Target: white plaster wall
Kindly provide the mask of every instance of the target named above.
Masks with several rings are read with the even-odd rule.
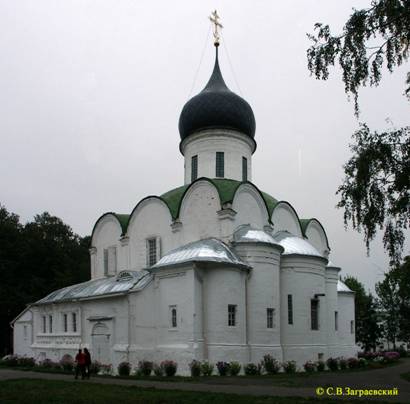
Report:
[[[203,285],[204,305],[204,331],[207,359],[214,363],[218,361],[238,361],[241,363],[246,363],[248,356],[248,348],[246,342],[246,328],[245,286],[247,274],[246,271],[230,268],[217,266],[213,268],[206,268]],[[228,304],[237,305],[236,319],[237,321],[235,326],[228,326]]]
[[[237,190],[231,207],[237,212],[234,221],[235,226],[239,226],[243,224],[249,224],[256,228],[263,229],[264,226],[268,224],[269,216],[264,202],[258,191],[250,184],[242,184]]]
[[[115,245],[117,249],[117,271],[122,269],[120,269],[118,264],[121,259],[122,261],[120,239],[122,231],[121,227],[118,221],[114,216],[109,214],[102,218],[94,231],[92,239],[92,246],[96,248],[96,253],[94,257],[95,262],[94,267],[91,265],[91,277],[92,279],[104,277],[104,249]]]
[[[327,338],[328,348],[328,357],[338,357],[338,342],[339,344],[338,336],[340,325],[340,313],[338,311],[337,286],[339,269],[337,268],[326,268],[326,278],[325,276],[326,284],[326,297],[325,295],[327,322],[327,328],[328,334]],[[335,311],[338,312],[338,330],[335,329]]]
[[[276,247],[271,245],[258,243],[240,243],[235,246],[235,250],[242,259],[249,264],[252,268],[248,277],[247,286],[247,306],[248,328],[247,336],[250,352],[248,362],[259,363],[265,354],[270,354],[280,361],[282,360],[282,348],[280,344],[280,329],[281,325],[280,316],[281,311],[280,308],[281,301],[280,296],[280,250]],[[267,308],[273,308],[275,312],[273,328],[267,328]]]
[[[239,132],[229,130],[216,129],[201,131],[186,138],[181,145],[181,151],[185,158],[185,184],[191,183],[191,162],[192,156],[198,155],[198,178],[203,177],[216,178],[216,152],[224,152],[224,178],[234,179],[242,182],[242,157],[247,158],[248,163],[248,181],[252,181],[252,154],[254,150],[254,143],[245,135]]]
[[[13,325],[13,340],[14,354],[20,356],[33,357],[34,354],[31,348],[32,341],[33,337],[33,314],[31,310],[27,310]]]
[[[326,236],[321,226],[316,220],[310,221],[306,230],[306,235],[309,241],[322,255],[326,257],[329,253],[329,249],[327,245]]]
[[[168,208],[165,203],[157,198],[149,198],[140,203],[132,215],[129,222],[127,233],[129,238],[128,245],[130,270],[140,270],[147,267],[147,257],[146,242],[147,238],[156,237],[160,237],[160,257],[177,246],[173,245],[173,240],[171,226],[172,219]]]
[[[271,220],[273,224],[275,232],[280,231],[287,231],[296,236],[303,237],[301,231],[298,219],[295,213],[291,207],[285,203],[280,202],[275,208],[273,212]]]
[[[295,360],[300,367],[308,360],[318,360],[318,353],[323,353],[325,359],[327,354],[327,326],[326,301],[324,297],[319,297],[320,301],[319,306],[319,330],[311,330],[311,300],[315,294],[323,294],[326,292],[325,283],[325,261],[315,257],[299,256],[282,256],[281,263],[281,274],[280,278],[281,290],[281,341],[283,349],[283,360]],[[293,295],[293,325],[288,324],[288,294]]]
[[[355,333],[351,333],[350,321],[355,321],[354,300],[354,293],[349,293],[337,292],[338,300],[339,322],[338,342],[339,344],[339,356],[350,357],[357,356],[358,348],[355,343]]]
[[[219,195],[214,185],[207,181],[198,181],[191,187],[185,195],[181,204],[180,217],[182,226],[180,238],[183,244],[210,237],[219,237],[220,233],[220,224],[217,213],[221,208]]]

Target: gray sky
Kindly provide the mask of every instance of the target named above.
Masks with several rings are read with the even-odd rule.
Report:
[[[60,217],[81,235],[89,234],[97,218],[106,211],[129,213],[141,198],[150,194],[160,194],[183,184],[183,159],[179,152],[178,118],[184,103],[204,86],[212,70],[214,52],[210,35],[192,94],[190,94],[209,30],[208,14],[216,7],[222,19],[225,46],[221,46],[221,68],[228,86],[247,100],[255,112],[257,150],[253,158],[253,182],[261,189],[293,205],[301,218],[317,217],[325,227],[332,247],[331,261],[343,267],[343,274],[354,274],[371,289],[387,267],[387,258],[380,239],[372,244],[371,256],[367,257],[361,235],[343,229],[343,211],[334,209],[338,199],[335,192],[343,177],[342,165],[349,157],[348,145],[351,135],[358,125],[353,113],[353,104],[348,102],[338,70],[333,71],[328,82],[317,81],[308,74],[305,49],[310,45],[305,33],[313,31],[314,22],[327,22],[336,32],[341,29],[353,6],[357,8],[368,6],[371,1],[305,0],[280,2],[271,0],[245,1],[182,1],[80,0],[62,1],[0,0],[0,138],[0,201],[7,209],[20,215],[23,223],[44,210]],[[403,95],[406,68],[400,68],[392,75],[386,73],[379,88],[366,88],[360,95],[362,119],[378,130],[408,124],[408,104]]]

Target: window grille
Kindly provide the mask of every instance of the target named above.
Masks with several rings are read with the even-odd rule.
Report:
[[[351,320],[350,325],[350,330],[351,334],[354,334],[355,331],[354,322],[355,321]]]
[[[288,324],[293,325],[293,302],[292,295],[289,294],[288,297]]]
[[[198,175],[198,156],[196,155],[194,156],[192,156],[191,163],[191,182],[195,181],[197,179]]]
[[[45,333],[47,332],[46,327],[46,316],[43,316],[42,319],[42,332]]]
[[[77,318],[76,313],[72,313],[72,330],[73,332],[77,332]]]
[[[67,314],[63,314],[63,330],[64,332],[68,332],[68,318]]]
[[[216,152],[216,177],[223,178],[224,176],[224,152]]]
[[[336,311],[334,312],[335,318],[335,331],[338,331],[338,311]]]
[[[248,169],[247,158],[243,157],[242,157],[242,179],[243,181],[247,181],[248,179]]]
[[[267,308],[267,328],[274,328],[274,316],[275,310],[272,308]]]
[[[107,276],[108,274],[109,264],[109,260],[108,249],[104,249],[103,251],[104,269],[104,276]]]
[[[171,306],[171,328],[176,328],[177,326],[177,311],[176,306]]]
[[[154,265],[157,261],[157,242],[156,238],[152,238],[147,240],[147,244],[148,248],[147,254],[148,265],[149,267]]]
[[[53,319],[52,315],[49,315],[49,333],[52,333],[53,331]]]
[[[236,324],[236,312],[237,306],[235,305],[228,305],[228,326],[235,326]]]
[[[319,328],[319,311],[318,313],[319,307],[319,300],[317,299],[311,299],[311,329],[314,330],[318,330]]]

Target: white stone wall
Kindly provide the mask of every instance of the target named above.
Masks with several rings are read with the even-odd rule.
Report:
[[[354,298],[354,294],[350,293],[338,292],[338,301],[339,321],[338,342],[338,346],[339,356],[350,357],[357,356],[358,348],[355,342],[355,333],[351,331],[351,321],[355,321]]]
[[[316,219],[312,219],[309,223],[306,230],[306,235],[309,241],[323,256],[327,257],[329,253],[329,248],[327,242],[326,236],[322,227]]]
[[[33,315],[30,309],[23,313],[13,325],[13,338],[14,354],[20,356],[33,357],[33,352],[31,347],[33,339]]]
[[[198,174],[197,178],[203,177],[216,178],[216,152],[224,152],[224,178],[227,178],[242,181],[242,157],[247,158],[248,172],[248,181],[252,181],[252,155],[254,151],[254,143],[248,136],[236,131],[212,129],[213,130],[205,130],[191,135],[182,142],[181,147],[181,151],[185,159],[185,184],[191,183],[191,166],[192,156],[198,155]]]
[[[326,295],[324,299],[326,303],[327,329],[327,342],[328,346],[327,357],[338,357],[339,352],[339,348],[338,346],[339,342],[338,335],[339,331],[343,332],[343,329],[340,329],[340,317],[341,313],[339,313],[337,290],[338,274],[340,270],[339,268],[326,268],[325,274],[326,274],[325,278],[326,286],[325,291]],[[336,331],[335,318],[335,312],[337,312],[338,321],[337,327],[338,329]]]
[[[275,232],[282,231],[287,231],[294,235],[303,238],[298,218],[296,213],[291,206],[287,203],[283,202],[279,202],[276,206],[272,214],[271,220],[273,224]]]
[[[327,327],[326,302],[325,297],[319,295],[319,330],[311,330],[311,300],[317,294],[326,294],[325,281],[325,267],[326,261],[320,258],[304,256],[293,256],[289,255],[282,256],[281,263],[280,290],[281,290],[281,342],[283,350],[283,360],[296,360],[300,366],[308,360],[317,360],[321,353],[325,359],[327,354]],[[293,304],[293,325],[288,324],[288,295],[292,294]]]
[[[280,286],[280,249],[276,246],[267,244],[255,243],[240,243],[235,246],[235,250],[242,259],[249,264],[252,268],[247,279],[246,291],[247,319],[247,342],[249,346],[249,356],[247,361],[257,363],[261,360],[264,355],[268,353],[280,361],[282,360],[282,348],[280,344],[281,313]],[[275,312],[273,320],[273,328],[267,328],[267,308],[273,308]]]

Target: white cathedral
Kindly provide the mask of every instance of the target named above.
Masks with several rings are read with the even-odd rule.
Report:
[[[13,321],[15,354],[57,361],[66,353],[74,356],[79,347],[89,347],[93,358],[116,369],[120,362],[127,361],[136,366],[139,360],[161,361],[168,359],[178,362],[178,374],[189,373],[188,364],[193,360],[259,362],[266,353],[281,361],[295,360],[300,368],[305,361],[356,355],[354,313],[354,293],[338,279],[340,268],[329,261],[330,245],[323,226],[317,219],[300,219],[290,203],[277,200],[252,183],[252,156],[256,149],[254,113],[246,101],[228,89],[223,79],[218,62],[219,41],[215,40],[216,57],[213,72],[205,88],[184,105],[179,120],[180,150],[184,158],[185,174],[184,185],[158,196],[149,196],[139,201],[130,214],[104,213],[93,227],[90,252],[91,262],[91,280],[55,291],[29,306]]]

